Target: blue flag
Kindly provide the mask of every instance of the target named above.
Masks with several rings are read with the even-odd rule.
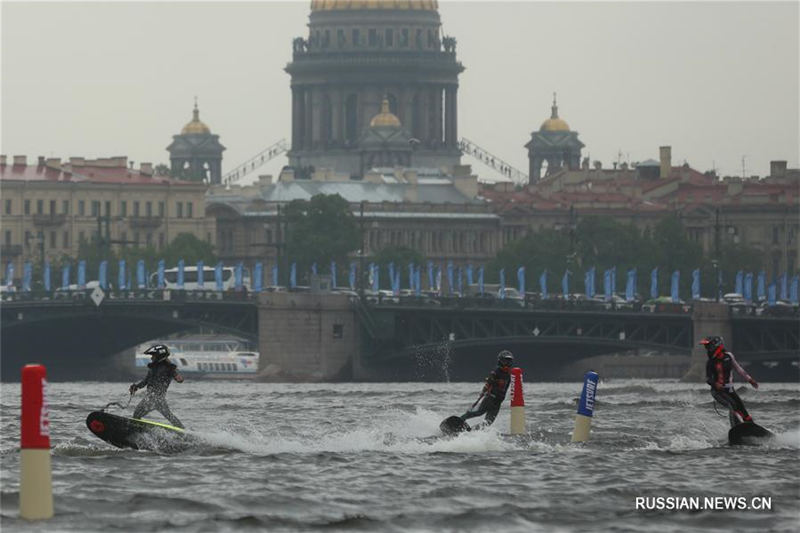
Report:
[[[433,262],[428,260],[427,264],[428,282],[429,282],[428,286],[431,291],[435,290],[434,277],[433,266]]]
[[[421,294],[421,265],[417,265],[415,271],[415,292],[416,296],[420,296]]]
[[[592,269],[585,271],[584,278],[584,286],[585,294],[587,298],[591,298],[593,296],[592,291],[592,282],[591,278],[592,274]]]
[[[62,267],[62,288],[66,290],[69,289],[70,281],[70,267],[71,267],[70,263],[65,263]]]
[[[243,272],[244,268],[242,262],[239,262],[236,266],[234,272],[234,289],[237,291],[242,291],[243,287]]]
[[[499,274],[499,291],[498,295],[500,299],[504,299],[505,297],[505,273],[504,269],[500,269]]]
[[[650,296],[653,300],[658,297],[658,269],[656,266],[651,272],[651,277]]]
[[[569,282],[571,274],[570,270],[565,270],[565,271],[562,277],[562,294],[565,300],[569,298]]]
[[[794,305],[799,305],[800,301],[798,297],[798,287],[800,284],[800,276],[796,275],[791,278],[789,293],[789,301]]]
[[[616,266],[613,266],[610,271],[611,273],[611,287],[612,295],[617,293],[616,292]]]
[[[378,292],[380,287],[380,272],[379,265],[371,264],[370,266],[371,270],[371,274],[372,288],[373,292]]]
[[[452,295],[454,287],[454,269],[452,261],[448,261],[447,266],[448,294]]]
[[[699,300],[701,296],[700,283],[700,269],[695,269],[692,273],[692,280],[691,289],[692,299]]]
[[[279,279],[279,267],[277,263],[275,263],[271,268],[272,282],[272,286],[276,287],[280,286]]]
[[[441,265],[437,265],[436,280],[436,290],[440,296],[443,292],[442,290],[443,286],[442,285],[442,269]]]
[[[763,270],[758,273],[757,278],[757,289],[756,287],[757,295],[757,300],[761,301],[766,298],[766,274]]]
[[[13,262],[9,261],[7,264],[6,273],[6,286],[10,288],[13,286],[14,272],[14,267]]]
[[[772,306],[776,305],[777,295],[777,286],[776,281],[772,280],[774,281],[768,285],[768,306]]]
[[[263,262],[256,262],[254,267],[253,278],[253,288],[254,292],[259,293],[262,291],[263,285]]]
[[[482,295],[484,294],[484,268],[482,265],[478,270],[478,284],[479,294]]]
[[[388,271],[390,285],[390,289],[393,282],[395,275],[395,271],[394,264],[395,263],[391,262],[387,265]]]
[[[743,295],[744,291],[743,278],[744,274],[741,270],[736,273],[735,282],[735,293]]]
[[[636,285],[636,268],[628,270],[627,275],[626,287],[625,296],[626,301],[630,302],[635,299]]]
[[[390,281],[392,281],[392,291],[393,295],[398,296],[400,291],[400,269],[397,269],[394,274],[394,278]]]
[[[108,260],[104,260],[100,262],[99,266],[98,279],[100,287],[104,290],[107,290],[108,286],[107,270],[108,270]]]
[[[140,259],[137,263],[137,288],[141,289],[145,288],[145,267],[144,260]]]
[[[457,284],[459,296],[464,296],[463,283],[463,268],[459,266],[457,273]]]
[[[77,281],[79,289],[86,289],[86,260],[80,260],[78,264],[78,281]]]
[[[126,279],[127,281],[126,270],[126,263],[124,259],[119,260],[118,267],[118,288],[121,290],[125,290],[127,287]]]
[[[204,262],[201,260],[199,260],[196,265],[197,271],[197,286],[200,290],[204,288]]]
[[[788,301],[788,277],[786,271],[779,277],[780,283],[780,299],[784,301]]]
[[[183,259],[179,259],[177,269],[178,267],[177,278],[177,289],[183,289],[185,280],[184,272],[185,268],[185,263]]]
[[[296,262],[292,262],[290,266],[290,278],[289,282],[290,284],[290,288],[294,288],[297,286],[296,271]],[[312,273],[316,273],[315,263],[312,267]]]
[[[604,297],[605,301],[611,301],[613,293],[611,269],[604,270]]]
[[[317,264],[315,261],[311,266],[311,271],[313,275],[317,275]]]
[[[469,286],[473,285],[473,268],[471,264],[468,264],[466,268],[466,275],[468,287]]]
[[[545,269],[540,276],[539,281],[540,285],[541,297],[543,299],[547,299],[548,297],[547,274],[547,270]]]
[[[518,284],[518,288],[520,296],[524,298],[526,290],[526,281],[525,277],[526,269],[524,266],[519,266],[517,272]]]
[[[26,292],[30,292],[32,283],[32,265],[30,261],[26,261],[24,264],[24,270],[22,286],[22,290]]]
[[[752,288],[753,274],[748,272],[744,278],[743,295],[745,300],[749,302],[752,301]]]
[[[332,288],[336,288],[337,284],[337,276],[336,265],[335,261],[331,261],[330,265],[331,281],[331,286]]]
[[[671,298],[673,302],[679,302],[680,298],[679,297],[679,289],[680,271],[676,270],[672,273],[671,282]]]
[[[218,262],[215,266],[214,274],[215,280],[215,287],[217,291],[223,291],[223,266],[222,262]]]
[[[414,292],[415,288],[415,268],[413,264],[414,263],[409,263],[407,267],[408,268],[409,286],[409,290]]]
[[[43,276],[43,282],[45,290],[49,292],[51,289],[51,269],[49,260],[45,261]]]
[[[357,266],[355,262],[351,262],[350,266],[349,275],[349,285],[351,290],[356,290],[356,272]]]
[[[158,261],[157,270],[157,288],[162,290],[165,286],[165,261],[162,259]]]

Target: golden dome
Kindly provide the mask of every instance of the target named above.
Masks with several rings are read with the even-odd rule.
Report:
[[[400,127],[401,123],[397,116],[391,113],[388,99],[384,97],[381,107],[381,112],[373,117],[370,122],[370,127],[385,126]]]
[[[195,106],[193,112],[193,117],[192,121],[186,124],[182,129],[181,134],[210,134],[210,129],[206,124],[199,120],[199,112],[196,101]]]
[[[438,0],[311,0],[311,11],[318,11],[343,10],[369,9],[415,10],[423,10],[434,11],[438,10]]]
[[[540,131],[570,131],[568,124],[562,119],[558,117],[558,110],[556,100],[556,95],[554,92],[554,98],[553,105],[551,109],[551,117],[543,122],[540,128]]]

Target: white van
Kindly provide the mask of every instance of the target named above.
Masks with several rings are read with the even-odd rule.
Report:
[[[196,266],[184,266],[183,279],[184,283],[182,289],[190,291],[195,290],[202,290],[212,291],[217,290],[214,266],[203,266],[203,285],[202,289],[199,285],[198,271]],[[231,290],[235,290],[236,279],[235,274],[236,267],[230,266],[222,266],[222,290],[226,291]],[[178,286],[178,268],[164,269],[164,277],[165,289],[174,290],[179,290],[182,288]],[[248,268],[242,268],[242,285],[245,291],[251,291],[250,276]],[[157,287],[158,283],[158,273],[156,272],[151,275],[151,287]]]

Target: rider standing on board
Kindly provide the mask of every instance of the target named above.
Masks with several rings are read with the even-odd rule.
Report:
[[[165,396],[172,379],[181,384],[184,380],[177,370],[177,366],[168,360],[170,353],[168,347],[159,343],[147,349],[144,353],[151,356],[151,361],[148,365],[148,373],[142,381],[132,384],[129,389],[131,396],[140,388],[147,387],[146,395],[134,411],[133,418],[140,419],[152,410],[157,410],[176,427],[184,428],[181,422],[170,410]]]
[[[758,383],[740,366],[731,352],[725,350],[722,337],[716,336],[710,336],[702,340],[700,344],[705,346],[708,358],[706,366],[706,381],[711,387],[711,393],[715,400],[729,409],[729,419],[731,427],[746,422],[753,422],[752,418],[748,413],[741,399],[735,390],[733,379],[733,369],[755,388],[758,389]]]
[[[498,361],[497,368],[491,372],[486,379],[479,401],[464,414],[460,418],[464,420],[485,414],[485,424],[489,425],[493,423],[505,398],[510,382],[510,377],[509,373],[513,362],[513,356],[511,352],[507,350],[502,350],[498,355]]]

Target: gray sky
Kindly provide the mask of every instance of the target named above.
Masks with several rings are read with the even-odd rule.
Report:
[[[610,166],[611,161],[657,159],[659,145],[671,145],[675,165],[687,161],[701,172],[715,167],[723,175],[741,175],[743,155],[747,174],[767,175],[770,160],[787,159],[790,167],[800,167],[798,2],[710,2],[706,3],[644,2],[452,2],[439,0],[444,33],[457,37],[457,55],[466,68],[460,79],[458,132],[527,173],[525,144],[549,115],[553,92],[557,91],[560,114],[586,145],[583,154]],[[291,38],[306,35],[310,1],[291,2],[201,3],[2,3],[2,154],[52,157],[125,155],[138,162],[168,163],[167,145],[190,119],[194,96],[198,95],[201,117],[225,146],[223,173],[283,137],[291,137],[289,76],[282,70],[291,57]],[[281,157],[258,173],[276,173],[287,160]],[[480,176],[490,178],[493,173],[465,155]]]

